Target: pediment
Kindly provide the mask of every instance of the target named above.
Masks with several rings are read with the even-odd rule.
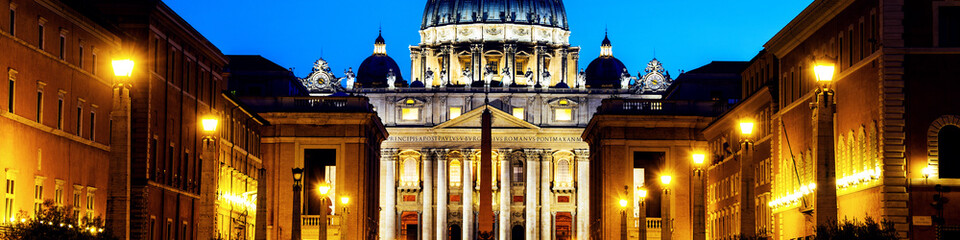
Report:
[[[481,117],[484,109],[489,109],[493,117],[493,128],[504,129],[540,129],[539,127],[523,120],[515,117],[512,115],[489,105],[485,105],[463,114],[461,116],[441,124],[434,127],[434,129],[463,128],[481,128]]]

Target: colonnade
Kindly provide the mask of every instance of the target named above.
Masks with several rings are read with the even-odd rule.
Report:
[[[496,237],[501,240],[511,239],[512,226],[523,225],[525,234],[524,239],[552,239],[556,233],[555,222],[557,211],[571,214],[575,220],[570,226],[577,239],[588,239],[588,218],[589,174],[588,149],[566,150],[574,159],[553,159],[557,150],[545,149],[497,149],[493,166],[500,166],[490,174],[499,173],[493,187]],[[392,240],[411,231],[400,233],[402,219],[397,218],[405,211],[416,210],[418,218],[416,238],[407,235],[406,239],[445,240],[451,237],[451,227],[460,226],[462,240],[474,240],[477,236],[476,202],[477,195],[475,163],[479,160],[475,149],[421,149],[421,159],[416,159],[420,178],[419,189],[403,189],[402,194],[419,193],[418,201],[409,202],[408,195],[398,198],[400,175],[413,173],[405,168],[407,159],[399,159],[400,149],[382,149],[381,154],[381,193],[380,240]],[[561,161],[566,165],[561,169],[566,169],[575,183],[563,189],[557,187],[554,166]],[[450,172],[454,161],[460,162],[462,181],[450,181],[456,171]],[[562,192],[571,199],[558,202],[557,192]],[[522,174],[523,180],[511,179]],[[459,196],[452,195],[452,192],[459,192]],[[514,173],[521,168],[523,173]]]

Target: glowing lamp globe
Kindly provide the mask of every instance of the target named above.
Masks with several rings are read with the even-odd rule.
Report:
[[[622,208],[627,206],[628,205],[628,201],[625,199],[621,199],[620,198],[619,203]]]
[[[660,179],[662,184],[667,185],[669,185],[670,184],[672,180],[672,176],[666,175],[662,175]]]
[[[318,190],[321,195],[327,195],[330,189],[330,186],[324,184],[318,187]]]
[[[114,71],[115,76],[120,77],[130,77],[135,64],[133,60],[129,59],[119,59],[117,60],[113,60],[112,63]]]
[[[212,133],[216,132],[218,124],[218,119],[214,117],[210,116],[209,116],[207,117],[206,117],[201,120],[202,130],[207,133]]]
[[[340,199],[342,204],[345,205],[347,205],[349,203],[350,199],[351,198],[345,197],[343,197]]]
[[[642,188],[638,190],[637,193],[640,198],[646,198],[647,194],[647,190]]]
[[[753,130],[755,123],[751,121],[743,121],[741,122],[740,123],[740,130],[743,135],[751,135],[753,132]]]
[[[833,81],[833,79],[835,72],[835,66],[833,65],[818,65],[814,67],[814,71],[816,75],[817,81],[820,82],[827,83]]]
[[[698,165],[702,165],[704,163],[705,159],[705,154],[700,153],[696,153],[692,155],[692,156],[694,163]]]

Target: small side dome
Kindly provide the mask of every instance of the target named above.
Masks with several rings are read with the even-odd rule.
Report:
[[[601,43],[601,49],[600,56],[591,62],[588,66],[585,72],[586,84],[584,85],[588,88],[617,88],[621,87],[621,81],[623,74],[629,72],[624,64],[612,55],[612,44],[606,33],[604,39]]]
[[[375,41],[375,47],[373,55],[364,60],[358,69],[356,86],[362,88],[385,88],[389,87],[389,80],[391,77],[395,80],[394,87],[406,87],[407,83],[403,78],[398,65],[393,59],[386,54],[385,41],[381,32]]]

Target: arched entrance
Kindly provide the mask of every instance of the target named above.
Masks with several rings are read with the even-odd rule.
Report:
[[[460,226],[456,224],[452,225],[451,225],[448,230],[449,234],[449,238],[447,239],[454,240],[458,240],[462,239],[462,231]]]
[[[517,225],[516,225],[512,228],[511,233],[511,239],[514,240],[524,240],[525,238],[525,232],[523,226]]]
[[[419,223],[419,217],[417,212],[403,212],[401,215],[401,229],[400,233],[401,233],[400,239],[412,240],[416,240],[419,236],[418,237]]]

